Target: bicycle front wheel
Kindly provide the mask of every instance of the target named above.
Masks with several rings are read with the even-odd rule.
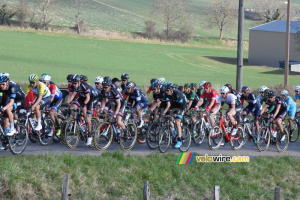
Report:
[[[159,131],[158,140],[158,147],[161,153],[165,153],[167,150],[169,146],[171,141],[170,132],[169,128],[167,126],[163,126]]]
[[[284,129],[283,133],[280,131],[279,130],[276,136],[276,147],[278,151],[278,152],[282,153],[282,152],[286,151],[287,147],[288,149],[289,139],[289,134],[287,130],[288,129]]]
[[[45,146],[51,143],[53,139],[55,132],[55,128],[53,120],[49,117],[45,117],[42,123],[42,130],[40,132],[39,140],[41,145]]]
[[[113,130],[110,123],[108,122],[104,122],[100,125],[99,125],[94,135],[94,143],[97,150],[102,151],[106,150],[110,145],[112,141],[113,137]]]
[[[268,127],[267,128],[266,126],[261,128],[257,135],[256,143],[257,149],[261,152],[265,152],[269,147],[271,139],[270,131]]]
[[[232,149],[235,150],[239,150],[244,144],[246,140],[246,137],[245,132],[244,132],[242,127],[238,127],[238,129],[236,133],[230,140],[230,144]]]
[[[220,126],[215,126],[214,129],[213,127],[209,133],[208,141],[208,145],[211,150],[216,150],[221,146],[223,139],[223,133],[224,135],[222,128],[218,127]]]
[[[158,136],[159,130],[158,123],[154,122],[155,123],[152,123],[149,127],[147,131],[146,140],[147,144],[150,149],[156,149],[158,146]]]
[[[198,145],[202,144],[204,140],[206,135],[206,131],[204,127],[204,123],[201,123],[201,121],[197,121],[194,125],[193,131],[195,132],[192,132],[192,136],[194,143]]]
[[[294,142],[298,140],[300,132],[299,128],[298,127],[297,121],[295,120],[292,121],[293,130],[294,130],[292,134],[289,126],[288,124],[288,127],[290,135],[289,140],[290,138],[290,142]]]
[[[190,147],[191,141],[191,137],[189,129],[185,126],[183,126],[182,129],[182,134],[181,138],[182,144],[179,149],[182,152],[187,152]]]
[[[137,128],[135,124],[133,123],[128,123],[127,126],[127,133],[122,132],[120,135],[120,145],[123,150],[127,151],[131,149],[132,149],[136,142],[137,138]]]
[[[79,142],[80,136],[80,129],[78,123],[77,124],[75,120],[71,120],[67,122],[65,126],[65,134],[64,139],[68,147],[72,149],[76,148]]]
[[[28,133],[26,127],[22,124],[17,124],[16,129],[16,133],[11,137],[9,137],[9,148],[11,153],[15,155],[21,154],[25,149],[28,141]]]

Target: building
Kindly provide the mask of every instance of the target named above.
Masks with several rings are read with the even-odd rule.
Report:
[[[272,22],[268,23],[249,29],[249,50],[248,63],[256,65],[263,65],[275,67],[279,67],[279,61],[285,61],[286,36],[286,21],[281,20],[277,20]],[[291,33],[290,42],[290,61],[300,61],[300,40],[296,41],[296,36],[297,32],[300,32],[300,21],[291,21],[290,26],[290,35]]]

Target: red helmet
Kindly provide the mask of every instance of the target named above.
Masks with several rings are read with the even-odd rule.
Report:
[[[211,88],[211,86],[212,86],[210,82],[206,82],[203,86],[205,87],[203,88],[207,88],[207,87]]]

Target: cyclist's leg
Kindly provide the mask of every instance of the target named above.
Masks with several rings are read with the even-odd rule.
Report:
[[[292,134],[294,130],[293,129],[293,123],[292,123],[294,118],[295,118],[296,111],[296,107],[293,108],[288,111],[289,121],[289,127]]]

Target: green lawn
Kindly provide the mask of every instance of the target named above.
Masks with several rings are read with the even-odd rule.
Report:
[[[140,85],[147,85],[151,78],[156,77],[165,77],[167,81],[175,82],[179,84],[183,84],[187,82],[198,82],[201,80],[211,81],[214,85],[219,84],[230,83],[235,84],[236,64],[235,65],[236,52],[235,48],[220,45],[212,46],[189,46],[162,44],[155,44],[115,41],[110,41],[82,38],[73,38],[74,35],[61,34],[51,35],[47,32],[30,32],[30,33],[11,31],[0,31],[0,63],[1,71],[8,71],[11,75],[11,79],[17,81],[27,81],[28,76],[33,73],[40,75],[45,72],[51,73],[54,81],[58,83],[62,83],[66,81],[66,76],[71,73],[86,74],[91,80],[97,76],[104,76],[109,75],[113,77],[119,77],[123,73],[129,73],[130,79]],[[283,71],[272,68],[247,65],[244,68],[243,85],[248,85],[253,88],[257,88],[262,85],[271,85],[283,83]],[[299,84],[298,74],[290,75],[290,85]],[[244,56],[247,57],[247,51]]]

